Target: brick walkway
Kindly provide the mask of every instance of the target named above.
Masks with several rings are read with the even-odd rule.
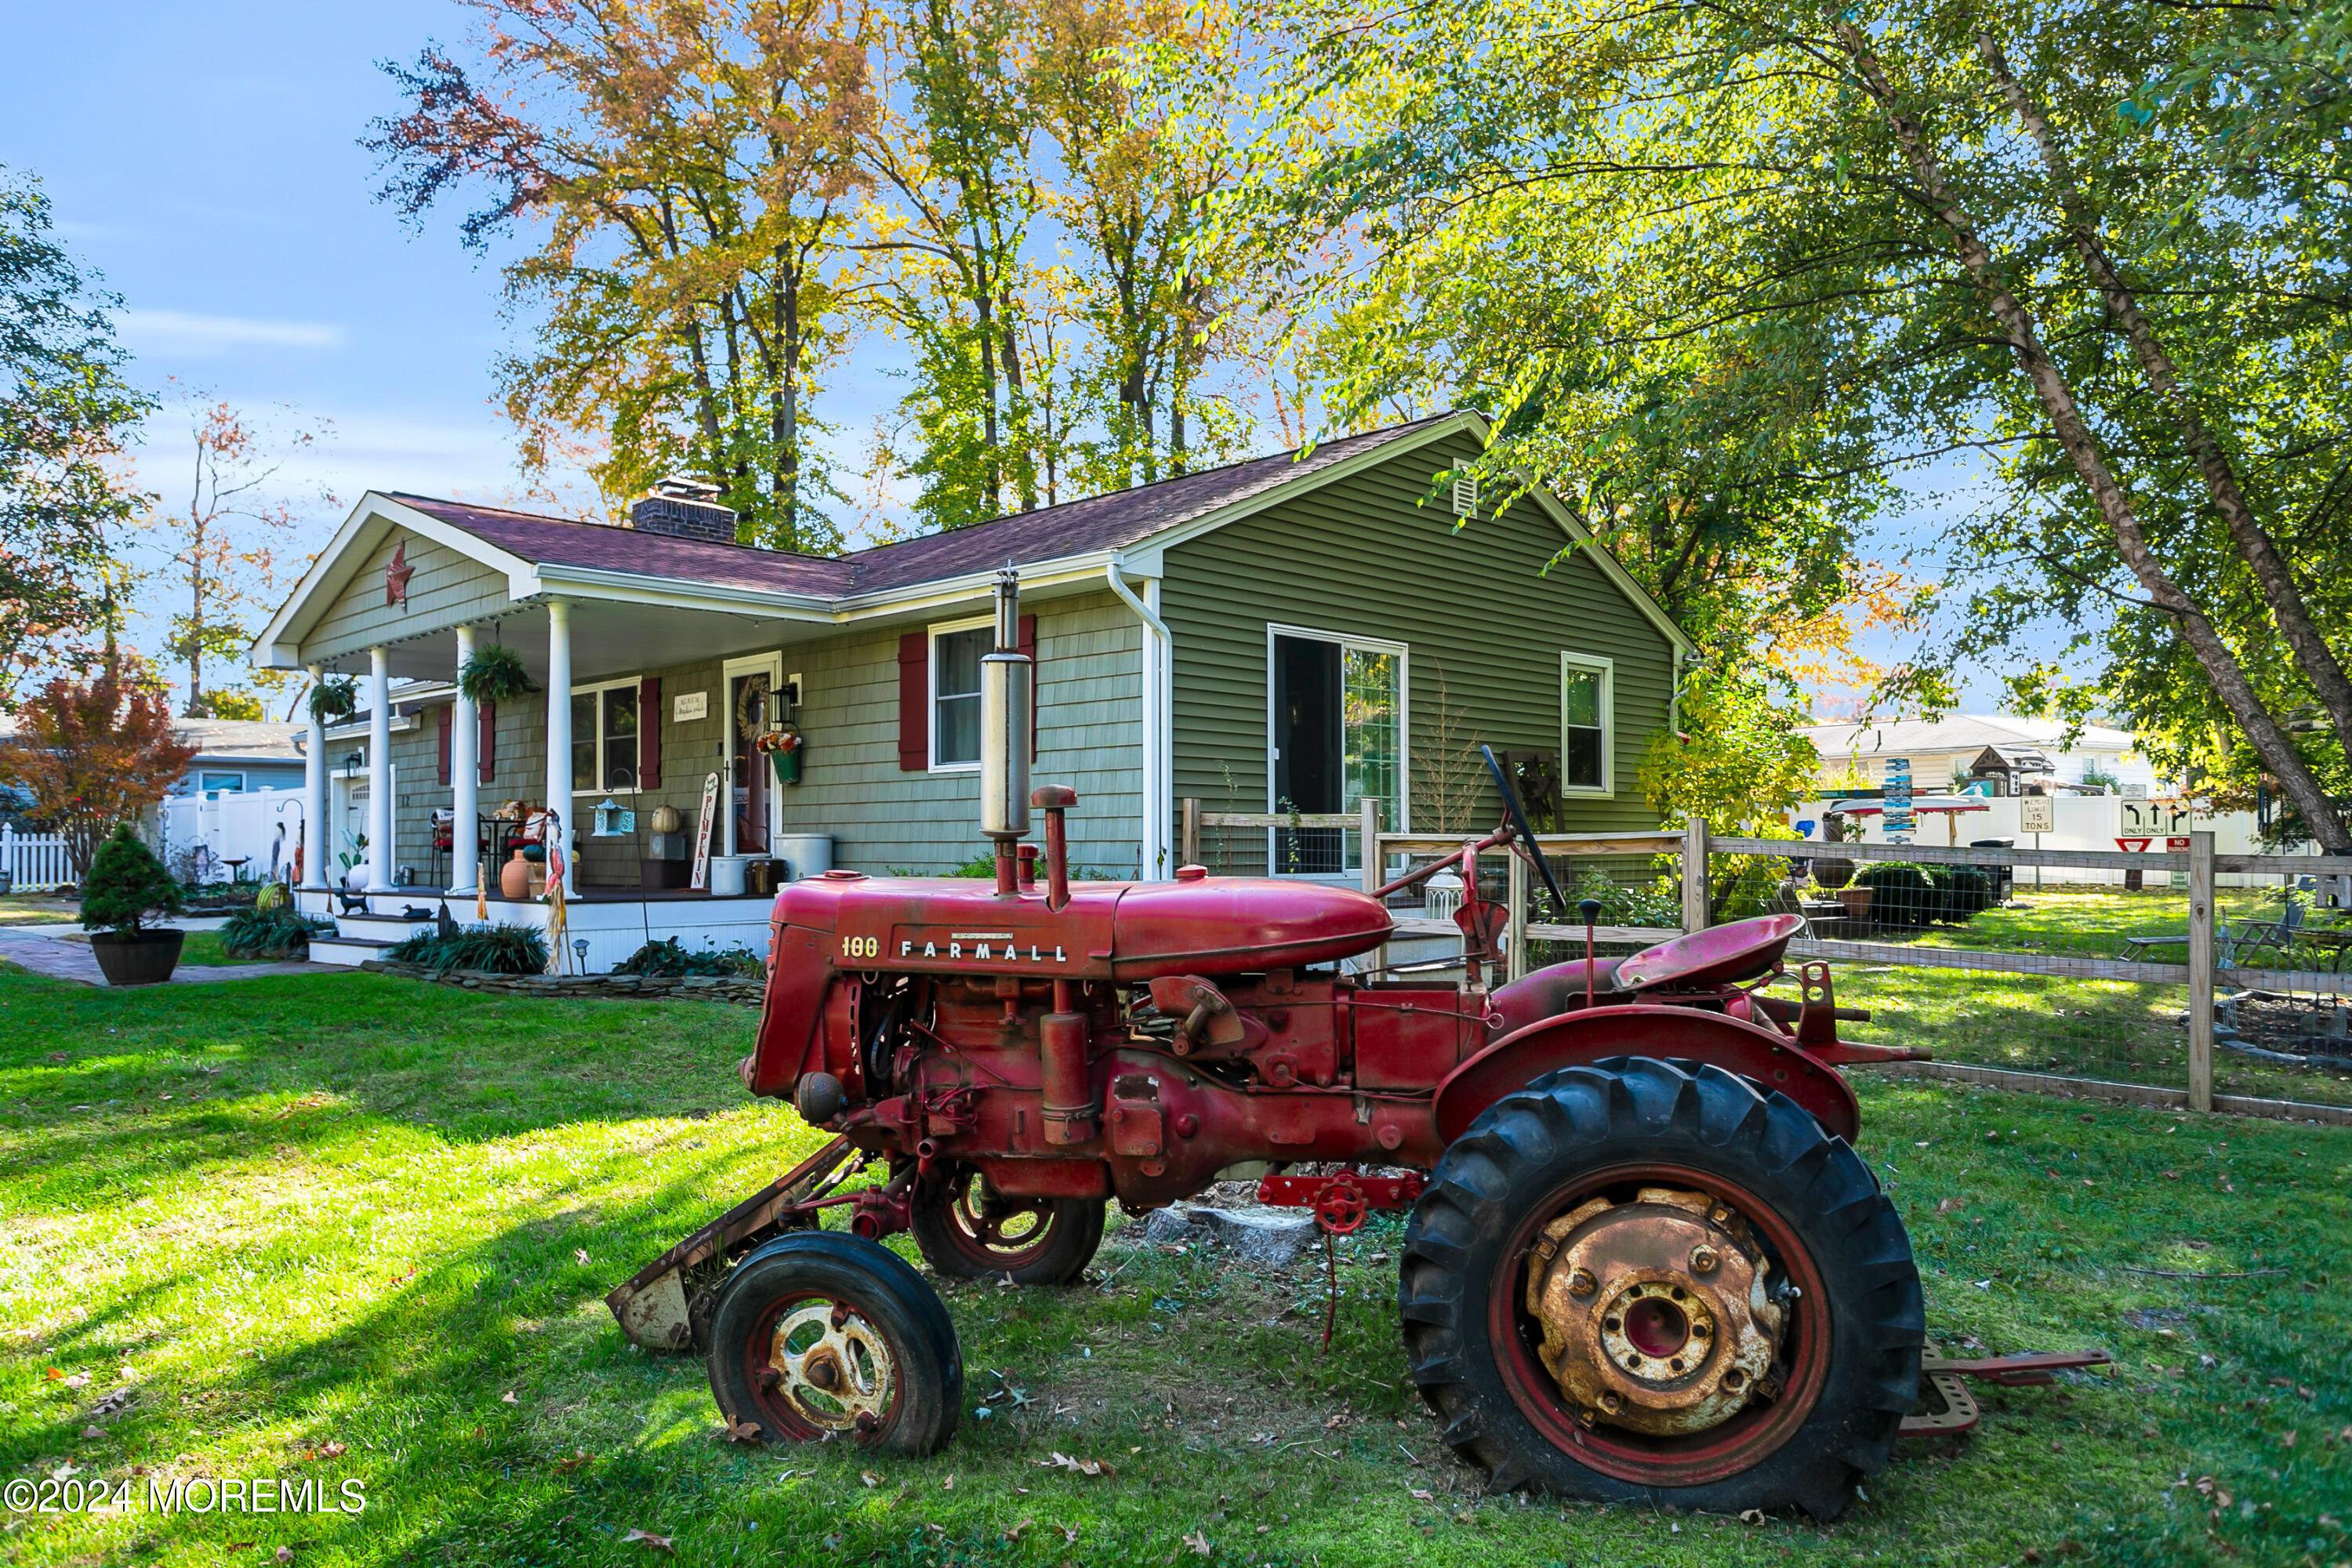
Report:
[[[44,934],[39,928],[0,927],[0,958],[34,973],[58,979],[95,985],[107,984],[89,943]],[[284,961],[223,965],[180,965],[170,978],[172,984],[202,984],[277,974],[328,974],[352,972],[331,965]]]

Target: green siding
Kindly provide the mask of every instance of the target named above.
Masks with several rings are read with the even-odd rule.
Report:
[[[1581,552],[1543,574],[1566,537],[1528,500],[1459,531],[1443,492],[1423,505],[1433,474],[1478,450],[1467,433],[1421,447],[1167,550],[1161,610],[1174,642],[1174,797],[1199,796],[1204,812],[1266,810],[1267,627],[1273,623],[1407,645],[1413,827],[1431,831],[1440,671],[1452,706],[1463,711],[1456,745],[1483,741],[1499,750],[1561,752],[1560,656],[1564,650],[1613,660],[1613,792],[1609,797],[1565,796],[1563,831],[1640,829],[1656,826],[1636,780],[1644,748],[1666,723],[1672,691],[1672,641]],[[1478,780],[1475,826],[1491,824],[1500,806],[1491,784]]]
[[[789,645],[782,650],[785,670],[805,680],[799,723],[807,740],[803,783],[783,790],[782,831],[832,834],[836,865],[877,873],[895,868],[937,875],[981,854],[976,774],[900,772],[898,763],[898,627]],[[1034,780],[1072,784],[1081,798],[1070,824],[1073,865],[1132,877],[1138,858],[1139,626],[1122,604],[1104,593],[1032,603],[1038,618],[1040,716]],[[723,768],[725,696],[719,659],[646,672],[661,678],[662,786],[627,801],[646,818],[659,804],[675,805],[690,833],[706,774]],[[393,752],[400,780],[395,799],[395,866],[411,866],[420,885],[443,876],[428,852],[429,813],[450,805],[454,791],[438,780],[438,714],[428,707],[418,731],[394,736]],[[485,811],[511,797],[539,804],[545,793],[545,698],[537,696],[499,707],[495,779],[478,789]],[[637,885],[636,839],[582,837],[578,871],[583,887],[607,889]],[[674,697],[698,690],[710,694],[708,719],[673,722]],[[601,794],[573,797],[583,827]]]
[[[369,647],[509,612],[507,577],[437,542],[395,529],[355,570],[338,596],[300,645],[304,660],[335,660],[363,653]],[[385,605],[385,568],[403,543],[411,574],[405,605]]]

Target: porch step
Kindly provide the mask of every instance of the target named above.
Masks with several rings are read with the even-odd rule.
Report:
[[[353,967],[369,959],[380,958],[384,952],[395,944],[394,941],[338,935],[313,937],[309,945],[310,961],[323,965]]]

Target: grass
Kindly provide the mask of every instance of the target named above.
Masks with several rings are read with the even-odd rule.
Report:
[[[79,904],[78,900],[61,900],[45,893],[24,892],[0,895],[0,924],[70,923],[78,919]]]
[[[945,1453],[919,1461],[831,1447],[765,1451],[722,1444],[698,1363],[629,1351],[599,1297],[641,1260],[791,1162],[814,1138],[785,1109],[745,1098],[730,1068],[750,1041],[751,1013],[707,1005],[514,1001],[380,977],[281,978],[120,994],[0,974],[0,1479],[167,1472],[364,1482],[364,1514],[11,1516],[0,1549],[13,1563],[265,1563],[283,1545],[299,1563],[648,1563],[631,1529],[672,1538],[677,1563],[1391,1564],[2019,1563],[2328,1563],[2352,1556],[2352,1131],[2108,1110],[1864,1076],[1864,1146],[1910,1224],[1927,1281],[1931,1338],[1948,1353],[2107,1345],[2122,1365],[2048,1389],[1986,1390],[1987,1424],[1969,1438],[1908,1446],[1843,1523],[1736,1521],[1483,1498],[1402,1382],[1390,1220],[1346,1247],[1338,1344],[1321,1354],[1319,1266],[1272,1273],[1111,1239],[1089,1284],[1062,1291],[964,1286],[948,1292],[969,1368],[964,1425]],[[1113,1463],[1110,1479],[1041,1466],[1054,1452]],[[2200,1274],[2284,1268],[2248,1279],[2168,1279],[2126,1266]]]

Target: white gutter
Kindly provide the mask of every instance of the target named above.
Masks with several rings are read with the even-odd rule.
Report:
[[[1154,608],[1127,584],[1116,559],[1105,563],[1105,581],[1112,592],[1137,614],[1145,629],[1141,664],[1141,721],[1139,875],[1143,880],[1169,880],[1174,873],[1173,847],[1169,843],[1171,828],[1171,701],[1172,641],[1169,628]],[[1157,578],[1146,580],[1146,592],[1157,599]]]

